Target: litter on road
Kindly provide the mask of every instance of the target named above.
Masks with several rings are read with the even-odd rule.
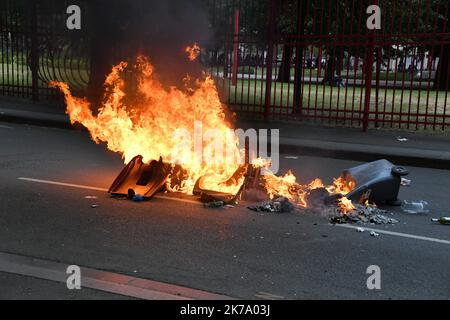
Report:
[[[417,201],[410,201],[404,200],[402,203],[401,207],[403,212],[409,214],[424,214],[429,212],[428,206],[428,202],[424,201],[425,200]]]
[[[253,205],[246,207],[252,211],[261,212],[285,213],[292,212],[295,208],[295,206],[285,197],[278,197],[268,201],[265,201],[257,205]]]
[[[224,202],[222,201],[212,201],[210,202],[206,202],[204,203],[204,207],[209,208],[219,208],[224,206]]]
[[[402,177],[401,180],[401,186],[410,186],[411,182],[411,180],[407,179]]]
[[[371,224],[376,224],[380,225],[385,224],[395,224],[399,221],[393,218],[387,217],[388,214],[392,214],[385,210],[381,209],[374,205],[366,204],[368,205],[354,204],[353,209],[346,213],[341,212],[337,211],[330,219],[330,222],[334,224],[356,223]]]
[[[443,225],[450,225],[450,217],[442,217],[438,218],[432,218],[431,221],[436,222],[438,222]]]

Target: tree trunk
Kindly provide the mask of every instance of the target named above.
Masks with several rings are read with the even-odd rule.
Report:
[[[283,47],[282,61],[280,66],[279,69],[277,80],[279,82],[289,82],[290,80],[290,71],[291,61],[293,53],[293,47],[289,45],[285,44]]]
[[[449,67],[450,63],[450,45],[446,44],[442,50],[442,54],[439,59],[439,63],[436,72],[434,84],[434,89],[436,90],[449,91],[450,89],[450,71]]]

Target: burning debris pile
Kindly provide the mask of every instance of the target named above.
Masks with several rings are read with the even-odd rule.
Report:
[[[394,166],[385,159],[346,170],[330,185],[326,185],[318,178],[304,185],[298,182],[291,171],[282,176],[277,176],[269,171],[270,161],[260,158],[242,162],[246,149],[239,146],[239,140],[232,128],[225,109],[220,100],[214,80],[208,75],[194,81],[187,76],[184,90],[174,87],[166,88],[160,82],[150,61],[144,57],[139,57],[135,65],[131,67],[137,80],[133,99],[127,96],[123,74],[129,64],[122,62],[115,66],[106,78],[104,99],[96,113],[87,99],[73,96],[67,84],[60,82],[51,82],[52,86],[60,89],[64,94],[71,123],[79,123],[88,129],[95,143],[105,142],[108,149],[121,154],[126,165],[108,190],[113,195],[127,196],[131,199],[151,199],[158,191],[177,192],[198,196],[201,202],[232,206],[239,200],[264,201],[261,205],[248,206],[251,210],[269,212],[290,212],[296,209],[308,209],[325,212],[335,209],[332,221],[338,223],[349,222],[394,223],[393,219],[385,218],[383,211],[368,203],[396,202],[401,176],[408,174],[403,168]],[[200,130],[212,130],[226,141],[226,158],[216,139],[196,139],[197,122],[201,123]],[[195,60],[201,50],[196,45],[186,48],[189,60]],[[194,142],[186,133],[194,132]]]
[[[334,224],[352,223],[373,224],[395,224],[399,222],[395,219],[387,216],[393,214],[385,210],[380,209],[374,204],[359,204],[353,205],[352,203],[353,209],[347,210],[349,209],[342,210],[342,209],[330,217],[330,222]]]

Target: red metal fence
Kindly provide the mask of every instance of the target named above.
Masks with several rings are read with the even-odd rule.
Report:
[[[85,89],[89,80],[89,42],[87,30],[73,30],[69,32],[66,26],[66,9],[71,2],[67,0],[59,1],[2,0],[0,8],[0,95],[28,98],[35,100],[49,100],[60,99],[60,94],[53,89],[48,87],[48,81],[57,80],[69,82],[72,88],[77,91]]]
[[[211,22],[211,40],[203,50],[201,61],[217,81],[224,101],[242,117],[304,121],[315,123],[366,128],[373,127],[444,130],[449,128],[450,122],[449,92],[450,88],[450,27],[449,16],[450,0],[201,0],[205,3]],[[70,86],[83,94],[92,80],[92,67],[104,60],[98,55],[96,64],[92,62],[89,25],[81,30],[68,32],[65,26],[65,9],[70,1],[3,0],[0,9],[0,94],[45,100],[61,96],[47,86],[48,81],[57,79],[69,82]],[[373,4],[379,5],[381,12],[381,29],[369,30],[366,23],[371,14],[366,11]],[[91,2],[75,1],[85,10],[89,11]]]
[[[449,13],[450,1],[422,0],[395,1],[391,0],[345,0],[339,1],[311,0],[223,1],[210,1],[212,24],[220,25],[223,31],[208,54],[210,72],[215,75],[227,102],[235,110],[252,118],[298,120],[337,125],[367,128],[376,127],[419,129],[446,129],[450,124],[450,112],[448,93],[450,89],[450,40]],[[368,30],[367,21],[371,14],[367,12],[368,7],[374,4],[380,5],[381,29]],[[239,34],[232,34],[236,23],[232,18],[234,10],[240,11]],[[232,70],[237,70],[237,81],[235,85],[230,81]],[[232,49],[238,47],[238,59],[233,58]]]

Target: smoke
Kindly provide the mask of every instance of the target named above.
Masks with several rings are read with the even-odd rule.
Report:
[[[143,54],[149,57],[162,81],[166,85],[180,85],[183,78],[188,74],[194,77],[201,76],[201,68],[198,62],[191,62],[184,51],[185,47],[196,42],[204,46],[210,38],[209,19],[204,5],[206,1],[196,0],[127,0],[108,1],[103,14],[109,22],[106,28],[107,34],[113,38],[111,42],[116,44],[107,49],[121,52],[120,59],[131,59],[138,54]]]

